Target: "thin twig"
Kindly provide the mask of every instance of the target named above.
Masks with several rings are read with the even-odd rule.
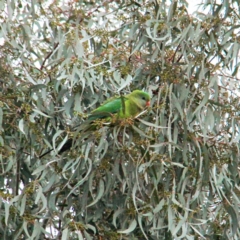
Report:
[[[41,71],[44,67],[45,63],[46,62],[49,57],[50,59],[50,57],[53,53],[56,48],[58,47],[59,43],[60,42],[56,43],[52,51],[48,53],[48,54],[43,61],[42,65],[41,65],[40,69]]]

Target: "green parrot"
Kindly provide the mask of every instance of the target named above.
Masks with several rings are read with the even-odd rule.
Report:
[[[105,102],[100,106],[91,112],[91,113],[85,122],[82,123],[78,128],[78,132],[83,132],[90,131],[94,129],[94,120],[102,119],[106,119],[110,121],[114,118],[117,120],[136,116],[144,110],[145,108],[150,106],[150,98],[149,94],[140,90],[135,90],[128,95],[122,96],[114,97],[110,99]],[[60,154],[65,151],[71,148],[73,143],[73,139],[69,139],[62,147],[59,152]],[[45,156],[48,153],[54,149],[52,149],[46,153],[44,153],[41,157]]]
[[[88,120],[93,120],[107,118],[114,116],[118,119],[128,118],[130,117],[134,117],[143,111],[146,107],[150,106],[150,97],[148,93],[138,90],[134,90],[133,92],[125,96],[121,96],[112,98],[101,105],[101,106],[94,110],[92,112],[88,118]]]

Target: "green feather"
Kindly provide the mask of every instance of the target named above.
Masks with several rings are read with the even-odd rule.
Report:
[[[145,92],[138,90],[136,90],[131,93],[125,96],[121,96],[110,99],[104,103],[99,107],[92,112],[88,119],[89,120],[93,120],[106,118],[110,118],[114,115],[121,119],[122,118],[134,117],[142,111],[143,111],[146,106],[149,106],[150,98],[149,94]]]

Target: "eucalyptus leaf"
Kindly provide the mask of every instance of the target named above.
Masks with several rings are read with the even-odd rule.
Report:
[[[136,227],[137,225],[137,221],[135,219],[130,223],[129,227],[125,230],[119,230],[118,233],[124,234],[128,234],[133,231]]]

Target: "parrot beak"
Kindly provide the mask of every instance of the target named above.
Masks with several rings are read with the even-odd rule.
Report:
[[[150,101],[147,101],[146,106],[149,107],[150,105]]]

